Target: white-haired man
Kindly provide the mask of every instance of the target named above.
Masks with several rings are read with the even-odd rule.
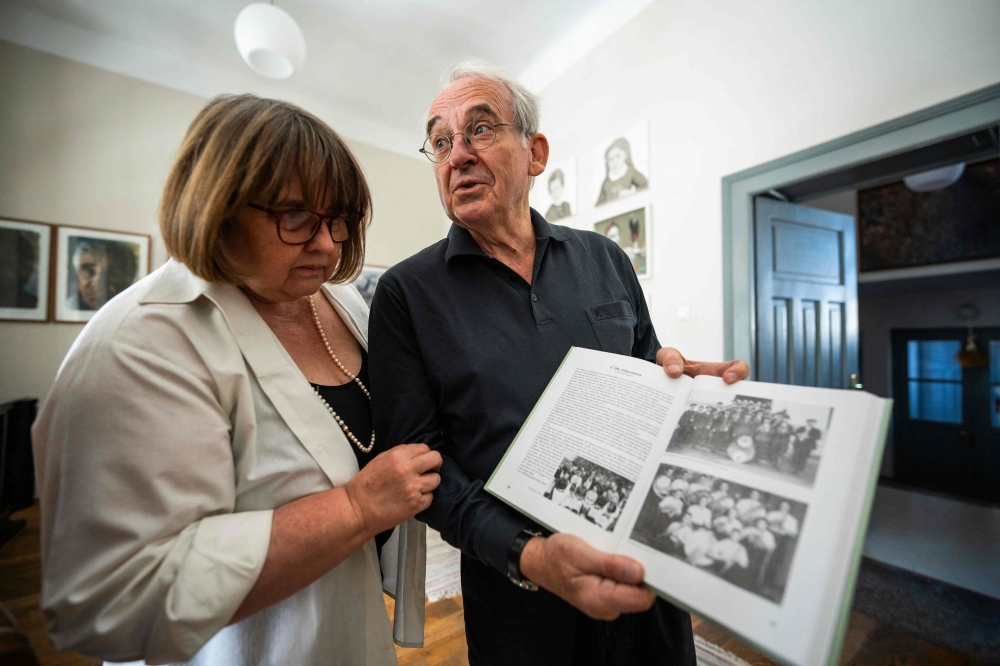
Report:
[[[656,360],[670,375],[712,373],[733,383],[750,372],[745,363],[688,363],[677,351],[659,347],[632,265],[620,247],[597,234],[551,225],[527,204],[532,179],[544,171],[548,155],[548,140],[539,132],[537,99],[500,70],[476,64],[455,69],[429,109],[423,153],[432,161],[442,203],[453,224],[447,238],[388,270],[378,283],[370,320],[370,377],[376,427],[386,442],[426,442],[443,454],[442,480],[431,507],[419,516],[462,551],[462,579],[470,664],[695,664],[690,617],[639,586],[644,576],[641,564],[629,558],[601,553],[570,534],[538,536],[539,527],[484,492],[483,487],[571,345]]]

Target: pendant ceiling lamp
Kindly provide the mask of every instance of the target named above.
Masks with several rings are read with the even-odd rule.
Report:
[[[235,23],[234,32],[236,44],[241,56],[248,66],[256,72],[266,77],[274,79],[287,79],[304,65],[306,54],[306,48],[304,35],[295,20],[286,12],[272,4],[256,3],[246,6],[239,14]]]
[[[910,190],[918,192],[931,192],[947,188],[957,182],[964,172],[965,166],[964,162],[904,177],[904,183]]]

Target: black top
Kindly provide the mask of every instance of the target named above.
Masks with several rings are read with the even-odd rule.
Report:
[[[372,412],[369,400],[355,381],[349,381],[343,385],[331,386],[312,384],[313,388],[318,390],[321,396],[340,417],[354,436],[366,447],[370,441],[372,430]],[[379,440],[370,453],[363,453],[353,442],[347,440],[357,459],[360,470],[382,450]],[[369,368],[368,353],[362,348],[362,364],[358,376],[366,387],[369,387]],[[381,554],[381,548],[391,535],[391,530],[375,536],[378,553]]]
[[[372,305],[369,328],[373,406],[377,431],[388,443],[424,442],[443,453],[442,480],[430,508],[418,516],[463,551],[505,575],[507,550],[515,535],[533,524],[482,489],[572,345],[653,360],[659,345],[631,261],[616,243],[598,234],[549,224],[536,211],[531,211],[537,245],[531,285],[504,264],[486,255],[466,229],[453,225],[447,238],[387,270],[379,281]]]

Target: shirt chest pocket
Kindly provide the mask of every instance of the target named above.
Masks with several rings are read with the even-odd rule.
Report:
[[[590,308],[585,310],[597,337],[602,351],[625,355],[631,355],[634,339],[634,331],[637,320],[631,305],[628,301],[617,301]]]

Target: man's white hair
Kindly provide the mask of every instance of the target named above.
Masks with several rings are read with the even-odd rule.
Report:
[[[480,59],[466,59],[455,64],[442,78],[441,88],[461,79],[471,78],[482,79],[502,84],[510,93],[514,114],[513,123],[519,127],[523,137],[528,138],[537,133],[540,119],[539,102],[537,97],[502,68]]]

